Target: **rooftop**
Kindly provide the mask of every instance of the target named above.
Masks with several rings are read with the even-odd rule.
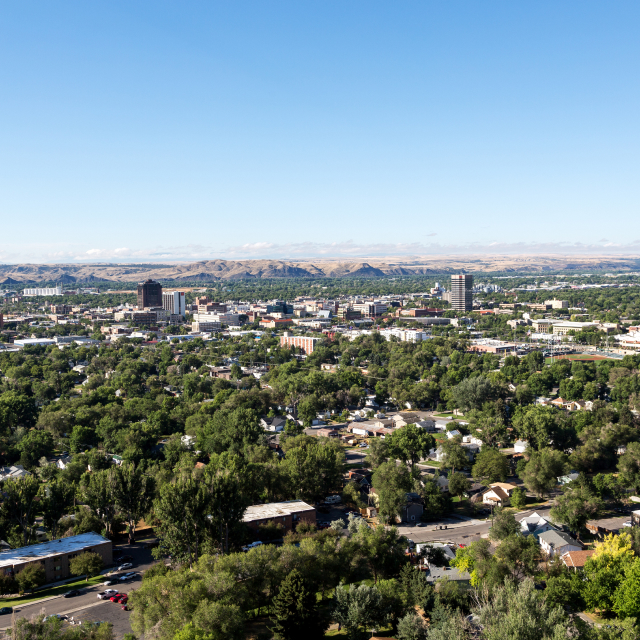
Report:
[[[315,510],[314,507],[302,501],[286,501],[286,502],[262,504],[263,505],[253,505],[248,507],[243,518],[243,522],[249,522],[257,520],[261,520],[271,518],[282,517],[299,512]]]
[[[79,551],[92,546],[103,544],[110,541],[95,533],[86,533],[76,536],[53,540],[47,542],[14,549],[0,553],[0,568],[44,558],[55,556],[66,553],[71,553]]]

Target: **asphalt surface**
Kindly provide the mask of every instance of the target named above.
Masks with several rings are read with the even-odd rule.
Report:
[[[107,601],[97,600],[97,594],[108,588],[117,588],[119,592],[129,594],[140,586],[142,578],[141,573],[155,563],[151,555],[151,550],[145,547],[144,543],[139,542],[131,546],[125,545],[114,545],[114,556],[117,552],[134,557],[133,568],[126,571],[113,573],[117,576],[132,570],[137,572],[135,577],[125,583],[118,583],[108,587],[100,585],[86,588],[81,595],[69,598],[58,596],[39,602],[13,607],[17,618],[37,616],[42,613],[46,615],[55,614],[73,616],[74,621],[81,620],[104,621],[114,623],[114,638],[122,638],[124,634],[132,632],[129,620],[130,613],[121,609],[121,605]],[[0,630],[4,631],[11,626],[12,614],[0,615]],[[105,581],[110,578],[105,575]]]

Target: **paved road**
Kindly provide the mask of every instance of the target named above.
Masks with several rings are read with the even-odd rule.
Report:
[[[66,598],[59,596],[38,603],[19,606],[14,609],[16,616],[29,618],[43,613],[47,615],[54,614],[73,616],[75,620],[108,621],[114,623],[114,634],[116,638],[120,638],[126,633],[132,633],[129,621],[129,612],[123,611],[120,606],[109,601],[101,601],[97,599],[97,593],[108,587],[102,586],[88,587],[83,594],[72,598]],[[132,570],[143,572],[154,563],[150,549],[145,548],[143,542],[131,546],[125,545],[114,546],[114,554],[119,551],[134,558],[134,566]],[[129,594],[141,585],[141,576],[139,572],[134,579],[121,585],[116,585],[107,588],[118,588],[121,592]],[[5,630],[11,626],[12,614],[0,615],[0,630]]]
[[[397,526],[401,534],[417,543],[426,542],[451,542],[457,544],[468,544],[487,536],[491,527],[491,520],[480,520],[470,519],[466,521],[453,518],[446,518],[437,522],[429,523],[425,527],[403,524]],[[543,507],[538,509],[525,511],[517,514],[518,519],[531,515],[534,511],[544,517],[548,516],[551,507]]]

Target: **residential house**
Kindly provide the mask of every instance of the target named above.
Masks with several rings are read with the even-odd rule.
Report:
[[[514,449],[515,453],[525,453],[528,446],[528,442],[518,439],[514,444]]]
[[[581,551],[583,546],[567,533],[555,530],[550,530],[543,533],[538,536],[538,541],[542,550],[550,556],[563,555],[568,552]]]
[[[402,522],[412,523],[419,522],[424,510],[422,499],[420,497],[417,493],[406,493],[406,503],[401,507],[400,520]]]
[[[591,550],[570,551],[565,553],[561,556],[562,561],[568,568],[572,568],[575,570],[584,568],[584,565],[587,559],[595,553],[595,549]]]
[[[322,437],[335,438],[339,436],[339,432],[337,430],[327,427],[325,428],[321,428],[317,430],[317,436]]]
[[[265,430],[274,432],[278,432],[283,431],[286,424],[286,418],[282,417],[283,416],[267,417],[265,416],[260,419],[260,424]]]
[[[579,476],[580,475],[576,472],[572,472],[568,474],[563,476],[558,477],[557,480],[560,485],[565,485],[576,480]]]
[[[486,504],[496,506],[505,506],[509,504],[511,497],[517,486],[506,483],[494,483],[490,485],[488,490],[483,493],[483,503]]]
[[[436,431],[435,421],[431,420],[420,420],[415,423],[415,426],[421,428],[427,432],[432,433]]]
[[[316,508],[299,500],[291,501],[250,506],[247,508],[243,517],[243,522],[253,529],[258,530],[259,525],[274,522],[283,525],[285,531],[292,531],[298,523],[305,522],[312,524],[316,524]]]
[[[56,459],[56,466],[63,471],[72,460],[72,456],[62,456]]]
[[[640,526],[640,510],[636,510],[631,513],[631,521],[633,526]]]
[[[436,583],[438,580],[445,579],[450,582],[455,582],[464,585],[470,583],[471,577],[469,573],[452,567],[439,567],[431,566],[425,580],[431,584]]]
[[[22,465],[15,465],[8,467],[0,467],[0,482],[10,478],[19,478],[27,476],[32,474],[30,472],[26,471]]]
[[[519,523],[521,527],[521,534],[525,536],[532,535],[538,540],[539,535],[548,531],[557,529],[549,521],[535,512],[534,513],[519,520]]]

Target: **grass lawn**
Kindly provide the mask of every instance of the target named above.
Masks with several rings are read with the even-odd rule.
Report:
[[[61,585],[54,587],[45,587],[27,595],[21,597],[11,598],[0,598],[0,606],[5,607],[14,607],[27,604],[44,598],[61,595],[72,589],[81,589],[97,585],[110,579],[104,575],[100,575],[93,578],[90,578],[88,582],[83,579],[77,580]]]
[[[434,417],[443,418],[448,418],[453,416],[453,412],[444,412],[440,413],[434,414],[433,413]]]
[[[361,463],[349,463],[351,464],[346,464],[343,466],[344,470],[358,469],[362,468],[363,464]]]

